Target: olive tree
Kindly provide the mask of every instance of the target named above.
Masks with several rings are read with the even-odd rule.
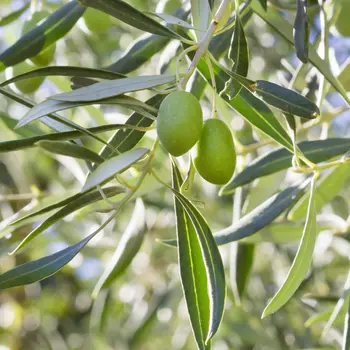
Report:
[[[264,349],[335,348],[350,349],[348,304],[350,284],[348,257],[350,155],[349,120],[349,60],[343,58],[349,53],[348,0],[221,0],[161,1],[79,0],[51,2],[35,0],[17,7],[4,3],[0,27],[2,37],[0,58],[1,130],[1,219],[0,232],[4,265],[1,269],[0,286],[6,298],[23,307],[24,314],[33,308],[59,320],[51,329],[43,320],[34,339],[18,336],[12,348],[133,348],[152,349],[156,347],[199,349]],[[81,292],[87,299],[83,317],[91,323],[72,326],[80,337],[78,343],[65,323],[70,303],[59,299],[64,287]],[[23,292],[29,300],[37,294],[39,306],[24,307],[18,298]],[[54,312],[44,310],[46,305],[64,305]],[[72,313],[69,319],[72,325],[79,316]],[[58,293],[49,294],[57,284]]]

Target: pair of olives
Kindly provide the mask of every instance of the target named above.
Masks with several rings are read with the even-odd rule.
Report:
[[[220,185],[228,182],[232,176],[234,172],[236,164],[236,154],[233,140],[231,132],[226,124],[222,121],[218,119],[208,119],[203,123],[203,118],[201,106],[197,98],[189,92],[182,91],[178,91],[168,95],[161,104],[159,109],[157,121],[157,131],[160,141],[166,150],[173,156],[179,156],[184,154],[194,147],[192,155],[195,167],[199,174],[206,180],[211,183]]]

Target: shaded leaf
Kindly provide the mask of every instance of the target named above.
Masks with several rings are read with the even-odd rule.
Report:
[[[273,83],[266,81],[262,80],[258,80],[255,87],[253,88],[256,95],[260,97],[263,101],[277,108],[286,113],[308,119],[314,119],[320,115],[320,111],[316,104],[302,95],[294,91],[285,88]]]
[[[15,268],[0,275],[0,289],[5,289],[9,288],[33,283],[49,277],[57,272],[71,261],[84,247],[95,235],[95,232],[78,243],[49,256],[23,264]]]
[[[116,156],[104,162],[97,167],[87,178],[82,190],[84,192],[89,190],[113,178],[116,174],[121,173],[127,169],[132,165],[138,161],[147,154],[149,150],[144,148],[136,148]]]
[[[263,318],[275,312],[285,304],[293,295],[303,281],[311,265],[314,248],[317,236],[316,223],[316,209],[314,205],[314,201],[313,196],[315,189],[316,176],[314,176],[311,186],[308,211],[303,234],[298,250],[288,274],[284,282],[276,294],[263,311],[262,318]]]
[[[0,87],[2,87],[18,81],[41,76],[66,76],[85,77],[105,79],[112,79],[125,78],[125,75],[122,74],[100,69],[87,68],[70,66],[49,66],[51,67],[46,67],[35,69],[19,75],[13,77],[1,83],[0,82]]]
[[[179,39],[180,36],[168,28],[162,25],[153,19],[146,15],[127,3],[123,1],[119,0],[79,0],[83,5],[87,7],[92,7],[96,9],[104,12],[134,27],[147,32],[159,35],[168,37],[174,39]]]
[[[83,146],[67,142],[53,141],[38,141],[35,145],[49,152],[63,155],[72,157],[89,161],[99,163],[103,163],[104,159],[98,155],[98,154]]]
[[[106,81],[94,84],[90,86],[80,88],[73,91],[52,96],[51,99],[62,101],[70,101],[74,102],[81,101],[96,101],[119,95],[124,93],[146,89],[169,83],[174,81],[174,76],[164,75],[151,75],[149,76],[143,76]]]
[[[67,204],[62,208],[51,216],[38,226],[25,237],[12,253],[16,253],[22,247],[27,244],[33,239],[48,228],[61,219],[74,212],[88,205],[93,203],[104,199],[101,195],[100,190],[94,190],[94,191],[87,193],[82,194],[82,196],[74,196],[74,200],[73,200]],[[115,196],[124,192],[123,188],[114,186],[103,189],[104,194],[107,198]]]
[[[296,50],[297,57],[304,63],[308,62],[309,38],[310,28],[307,13],[307,0],[297,0],[297,8],[296,15],[293,28],[294,45]]]
[[[274,150],[267,154],[259,157],[252,162],[241,172],[232,178],[231,181],[220,190],[220,195],[227,195],[233,193],[236,188],[245,184],[249,183],[255,179],[264,176],[289,168],[291,165],[293,155],[285,149],[279,148],[281,149]],[[342,138],[330,138],[325,140],[307,141],[300,142],[298,146],[305,156],[311,161],[315,163],[322,162],[343,154],[350,148],[350,139]]]
[[[94,298],[97,296],[101,289],[105,288],[111,285],[118,277],[122,275],[140,249],[144,238],[144,235],[147,229],[146,224],[146,214],[144,205],[141,199],[137,199],[136,202],[134,211],[127,227],[112,257],[96,285],[92,294]]]
[[[59,9],[47,18],[44,22],[30,30],[13,45],[2,53],[0,56],[0,71],[6,68],[5,67],[14,65],[23,61],[27,58],[33,57],[37,55],[46,48],[54,43],[63,36],[65,36],[83,14],[85,10],[77,1],[73,0]]]

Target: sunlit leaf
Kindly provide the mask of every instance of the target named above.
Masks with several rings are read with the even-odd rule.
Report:
[[[89,190],[111,179],[117,174],[122,172],[128,169],[132,165],[138,161],[142,158],[147,154],[149,150],[144,148],[136,148],[121,154],[109,159],[98,166],[87,178],[82,190],[84,192]]]
[[[200,245],[207,273],[210,304],[210,314],[208,332],[205,336],[206,340],[206,343],[211,339],[218,329],[223,315],[226,291],[224,270],[220,253],[216,244],[214,238],[208,225],[203,217],[190,201],[179,192],[171,187],[167,186],[171,190],[183,207],[187,214],[190,218],[197,235]],[[179,171],[173,162],[173,171],[179,174]]]
[[[275,312],[279,309],[292,297],[306,276],[311,264],[315,244],[317,236],[316,223],[316,210],[313,197],[315,189],[315,176],[312,181],[311,186],[307,216],[303,234],[298,250],[288,274],[284,282],[273,298],[265,308],[262,315],[263,318]]]
[[[136,91],[154,87],[174,81],[174,76],[164,75],[151,75],[149,76],[144,76],[128,78],[106,81],[94,84],[90,86],[80,88],[70,92],[52,96],[50,98],[55,100],[76,102],[81,101],[97,101],[122,94],[128,92]]]
[[[210,313],[210,304],[208,286],[208,280],[200,245],[195,229],[188,214],[186,213],[178,199],[174,195],[175,199],[175,210],[177,226],[178,253],[180,269],[181,281],[191,323],[193,332],[199,349],[209,349],[205,343],[209,325]],[[173,169],[172,180],[173,187],[176,191],[180,191],[183,181],[177,169]]]
[[[197,41],[200,41],[203,37],[207,28],[208,28],[210,21],[210,8],[208,0],[191,0],[191,12],[192,22],[194,27],[200,29],[200,31],[195,32],[196,38],[197,36]]]

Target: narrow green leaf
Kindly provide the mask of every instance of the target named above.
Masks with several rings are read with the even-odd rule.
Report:
[[[210,314],[210,304],[208,286],[208,279],[200,245],[195,229],[190,218],[174,194],[176,221],[177,239],[179,243],[178,248],[178,253],[182,286],[189,315],[193,332],[199,349],[208,349],[205,343],[206,337],[208,333]],[[183,184],[181,176],[177,170],[173,168],[172,177],[172,185],[175,190],[179,191]]]
[[[2,53],[0,56],[0,71],[6,67],[14,65],[37,55],[46,48],[54,43],[62,37],[65,36],[83,14],[85,10],[77,1],[73,0],[59,9],[47,18],[44,22],[30,30],[13,45]]]
[[[222,245],[241,240],[253,235],[276,219],[279,215],[293,204],[303,192],[310,181],[306,180],[294,186],[289,187],[282,191],[274,195],[237,221],[228,227],[214,233],[215,241],[217,245]],[[171,246],[177,246],[177,240],[167,240],[162,242]]]
[[[253,265],[254,260],[255,248],[255,244],[243,244],[239,242],[235,247],[235,254],[232,258],[234,262],[235,262],[230,270],[231,280],[234,285],[234,288],[237,294],[238,301],[243,299],[244,295]]]
[[[253,210],[241,218],[241,219],[230,226],[220,231],[215,233],[215,240],[218,245],[226,244],[235,241],[245,238],[254,234],[277,218],[280,214],[292,205],[299,197],[306,187],[310,180],[306,180],[294,186],[291,186],[269,198]]]
[[[85,135],[81,130],[74,130],[72,131],[66,131],[36,136],[29,137],[22,139],[0,142],[0,153],[5,152],[5,153],[15,151],[32,147],[35,147],[35,143],[42,141],[59,141],[72,140],[81,137]],[[118,129],[138,131],[138,127],[133,125],[125,124],[109,124],[96,127],[85,129],[94,134],[106,132]],[[22,129],[16,129],[16,133],[18,130],[22,131]],[[139,131],[143,133],[146,131]],[[24,129],[27,130],[28,126]],[[150,119],[144,118],[148,120]]]
[[[82,190],[84,192],[89,190],[101,184],[106,182],[115,176],[116,174],[121,173],[126,170],[132,165],[138,161],[146,155],[150,150],[143,148],[136,148],[116,156],[104,162],[97,167],[87,178]]]
[[[52,96],[51,99],[62,101],[70,101],[74,102],[83,101],[97,101],[122,94],[128,92],[136,91],[155,87],[164,84],[174,82],[174,76],[164,75],[151,75],[149,76],[144,76],[120,79],[101,82],[69,92]]]
[[[341,190],[346,184],[350,177],[350,164],[343,164],[333,169],[325,176],[319,182],[315,191],[314,196],[314,203],[317,213],[321,210],[323,206],[330,202]],[[304,195],[300,200],[293,208],[288,215],[288,219],[295,221],[296,220],[300,220],[304,218],[308,207],[308,196]]]
[[[27,220],[31,218],[35,218],[39,217],[44,214],[59,208],[76,201],[84,195],[84,193],[80,192],[76,194],[75,194],[64,199],[49,205],[44,206],[40,205],[40,208],[37,210],[30,210],[28,214],[24,214],[17,219],[9,223],[10,226],[15,226],[21,223],[27,222]],[[113,188],[117,189],[117,186]],[[44,200],[41,202],[45,202],[45,198]]]
[[[89,161],[99,163],[103,163],[104,159],[98,155],[98,154],[83,146],[67,142],[55,141],[38,141],[35,145],[49,152],[63,155],[72,157]]]
[[[229,57],[233,64],[232,71],[242,76],[247,77],[249,65],[249,55],[248,46],[242,23],[239,16],[236,16],[235,28],[231,40],[231,44],[229,50]],[[229,88],[227,84],[231,85],[229,89],[229,95],[231,99],[236,96],[239,92],[241,88],[240,84],[238,84],[231,78],[226,84],[225,89]]]
[[[49,100],[45,100],[37,105],[27,112],[25,116],[19,121],[16,127],[18,128],[28,124],[35,120],[39,119],[44,116],[60,111],[68,109],[73,108],[89,105],[92,103],[90,102],[81,102],[67,101]],[[146,104],[134,98],[127,96],[116,96],[118,97],[113,97],[102,100],[99,104],[114,105],[122,105],[127,108],[132,109],[136,109],[137,111],[141,111],[147,116],[149,111],[156,112],[156,111]],[[150,115],[150,118],[153,119],[153,115]]]
[[[95,190],[89,193],[85,193],[81,196],[75,196],[74,200],[70,202],[58,211],[56,212],[28,234],[15,249],[12,253],[13,254],[15,253],[25,245],[29,243],[33,239],[48,228],[61,219],[74,212],[88,205],[104,199],[101,195],[100,190]],[[124,188],[114,186],[103,189],[104,195],[108,198],[113,197],[124,192]]]
[[[13,12],[12,12],[6,16],[0,18],[0,27],[6,26],[7,25],[15,21],[16,20],[29,8],[30,4],[28,3],[27,3],[18,10]]]
[[[69,66],[49,66],[51,67],[46,67],[35,69],[19,75],[0,83],[0,87],[3,87],[12,83],[23,80],[36,77],[45,76],[45,77],[50,76],[86,77],[104,79],[112,79],[125,78],[125,75],[105,70],[99,69],[88,68]]]
[[[277,11],[270,7],[268,11],[265,11],[259,2],[259,0],[252,0],[250,4],[250,8],[260,17],[267,23],[277,31],[285,40],[292,44],[294,43],[293,34],[293,29],[291,24],[285,19],[279,15]],[[328,81],[340,94],[346,102],[350,105],[350,99],[347,95],[346,91],[342,85],[339,81],[334,75],[330,69],[329,64],[320,58],[316,51],[311,47],[309,49],[309,60],[325,77]]]
[[[191,13],[192,23],[194,27],[200,29],[200,31],[196,32],[195,33],[198,43],[202,39],[209,25],[210,21],[210,13],[211,13],[209,4],[208,0],[191,0]]]
[[[254,88],[255,94],[259,97],[265,102],[277,108],[286,113],[308,119],[314,119],[320,115],[320,111],[316,104],[302,95],[294,91],[285,88],[273,83],[266,81],[262,80],[258,80],[256,85]]]
[[[112,284],[118,277],[122,275],[140,249],[144,238],[144,235],[147,229],[146,222],[146,213],[144,205],[141,199],[137,199],[136,202],[134,211],[127,227],[116,249],[114,254],[105,269],[102,275],[96,285],[93,292],[93,298],[96,298],[100,290],[106,288]]]
[[[88,135],[93,138],[104,144],[107,144],[104,140],[92,133],[88,130],[73,122],[65,118],[60,116],[55,113],[50,113],[47,118],[42,116],[41,121],[56,131],[63,132],[75,130],[80,130],[84,134]],[[35,106],[35,105],[32,101],[4,88],[0,87],[0,93],[23,105],[31,108]]]
[[[119,130],[113,134],[109,140],[108,139],[108,144],[112,146],[116,149],[121,153],[128,151],[137,145],[143,136],[145,132],[136,130],[128,129],[123,130]],[[128,125],[132,125],[136,127],[148,127],[154,122],[150,119],[146,118],[142,115],[138,113],[134,113],[128,118],[126,122]],[[145,102],[148,104],[148,105],[156,109],[157,109],[165,97],[164,95],[156,95]],[[108,147],[105,146],[101,151],[100,154],[104,159],[108,159],[113,155],[113,151]],[[152,114],[156,117],[155,113]]]
[[[21,265],[0,275],[0,288],[1,290],[18,286],[30,284],[46,278],[54,274],[70,262],[85,246],[95,235],[97,233],[95,232],[76,244],[49,256],[27,263]]]
[[[255,179],[289,168],[291,165],[293,155],[285,149],[281,148],[280,149],[274,150],[257,158],[247,166],[246,166],[244,170],[231,179],[231,181],[220,190],[220,195],[228,195],[233,193],[236,188],[251,182]],[[330,138],[325,140],[307,141],[303,141],[297,145],[300,149],[309,160],[316,163],[326,161],[337,156],[344,154],[350,147],[350,139],[344,138]]]
[[[304,279],[311,265],[314,248],[317,236],[316,223],[316,209],[314,205],[314,199],[313,197],[315,189],[316,176],[314,176],[311,185],[309,204],[305,227],[298,251],[294,259],[293,263],[283,284],[263,312],[262,317],[263,318],[275,312],[285,304],[294,294]]]
[[[84,6],[88,7],[92,7],[96,9],[104,12],[134,27],[147,32],[159,35],[168,37],[173,39],[177,39],[181,38],[178,34],[149,17],[124,1],[118,0],[79,0]]]
[[[294,23],[294,29],[293,33],[294,39],[294,44],[296,51],[297,56],[303,63],[307,63],[308,61],[309,37],[310,27],[307,14],[307,0],[297,0],[297,8],[296,15]]]
[[[190,218],[197,235],[200,245],[207,273],[210,304],[210,315],[208,333],[205,335],[206,339],[206,345],[218,329],[223,315],[226,291],[224,268],[219,251],[211,231],[208,225],[203,217],[193,204],[179,192],[170,186],[166,185],[174,194]],[[181,179],[179,171],[175,163],[172,162],[173,171],[175,176]]]

